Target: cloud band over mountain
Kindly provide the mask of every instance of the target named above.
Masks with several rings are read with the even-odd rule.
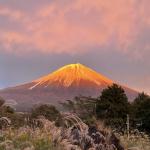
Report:
[[[6,3],[0,3],[0,13],[1,19],[0,39],[1,47],[0,51],[5,51],[15,53],[39,52],[46,53],[60,53],[65,52],[70,54],[87,52],[88,51],[92,51],[93,47],[105,47],[111,44],[115,45],[117,51],[127,54],[129,53],[136,58],[140,58],[144,55],[148,53],[150,46],[149,42],[144,38],[148,38],[150,33],[149,29],[150,25],[150,12],[149,8],[150,2],[147,0],[115,0],[109,1],[97,0],[93,1],[89,0],[73,0],[57,1],[53,0],[49,1],[42,1],[42,4],[39,0],[35,2],[34,0],[26,1],[32,6],[28,7],[23,6],[25,2],[20,0],[20,2],[16,1],[12,4],[6,0]],[[140,51],[142,46],[142,52]]]

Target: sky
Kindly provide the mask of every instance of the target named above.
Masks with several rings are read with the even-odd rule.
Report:
[[[0,88],[8,87],[32,81],[55,70],[64,65],[72,63],[81,63],[90,67],[98,72],[119,83],[139,91],[144,91],[150,95],[150,8],[149,10],[150,0],[92,0],[28,0],[0,0]]]

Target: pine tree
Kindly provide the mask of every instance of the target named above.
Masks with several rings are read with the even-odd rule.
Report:
[[[135,99],[133,104],[132,104],[134,116],[134,118],[139,126],[138,127],[139,129],[148,131],[149,133],[150,131],[150,96],[149,96],[143,92],[141,93],[140,93],[136,99]]]
[[[99,99],[97,102],[97,106],[96,111],[98,119],[102,119],[105,120],[106,125],[107,124],[115,127],[117,124],[117,126],[120,125],[120,126],[125,125],[126,117],[128,113],[128,108],[129,106],[128,99],[123,88],[122,87],[117,85],[118,84],[114,84],[111,86],[107,86],[109,87],[103,90]]]

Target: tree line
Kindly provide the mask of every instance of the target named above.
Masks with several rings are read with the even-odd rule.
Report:
[[[75,113],[84,121],[88,124],[90,125],[94,124],[98,121],[102,121],[105,125],[110,127],[116,130],[123,131],[125,131],[126,127],[127,119],[127,115],[129,116],[130,126],[130,128],[136,129],[150,133],[150,96],[149,96],[143,92],[138,94],[138,95],[133,102],[129,102],[124,90],[122,87],[116,84],[112,84],[114,85],[109,86],[101,92],[99,96],[96,98],[89,97],[83,96],[78,96],[76,97],[72,100],[68,100],[64,103],[61,103],[62,109],[63,107],[63,112],[66,111],[73,113]],[[32,112],[23,113],[19,113],[14,111],[14,109],[9,106],[6,106],[5,103],[4,99],[0,98],[0,117],[6,117],[10,118],[14,127],[17,127],[25,125],[25,124],[32,125],[33,120],[37,118],[39,116],[44,116],[48,119],[57,123],[57,125],[61,124],[61,114],[59,110],[54,106],[48,104],[44,104],[39,106],[34,107],[31,111]]]
[[[129,116],[130,126],[130,128],[137,129],[148,132],[150,133],[150,96],[146,94],[143,92],[138,94],[138,96],[131,102],[128,101],[128,98],[123,88],[116,84],[112,84],[114,85],[109,86],[102,91],[99,97],[95,98],[89,97],[79,96],[81,97],[75,97],[74,100],[68,100],[67,103],[66,103],[61,104],[68,110],[78,114],[79,116],[90,124],[95,122],[95,121],[99,120],[104,122],[106,126],[109,126],[114,129],[121,131],[125,131],[125,130],[127,126],[127,116]]]

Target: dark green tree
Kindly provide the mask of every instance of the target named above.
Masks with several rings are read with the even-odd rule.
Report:
[[[60,112],[55,108],[56,107],[48,104],[44,104],[39,106],[38,106],[32,109],[31,115],[33,118],[37,118],[39,116],[43,116],[47,119],[51,121],[55,121],[61,118],[61,116]]]
[[[1,96],[0,99],[0,116],[2,117],[6,116],[4,117],[9,117],[10,115],[14,113],[14,109],[12,107],[5,105],[5,101]]]
[[[96,110],[97,118],[100,119],[104,120],[106,124],[112,126],[112,127],[121,126],[125,125],[126,119],[126,117],[128,113],[129,106],[128,99],[123,88],[122,87],[117,85],[118,84],[113,84],[112,86],[108,86],[107,88],[103,90],[99,99],[98,101],[97,99],[97,105]]]
[[[141,94],[140,92],[136,98],[135,97],[134,104],[139,104],[144,101],[150,98],[150,96],[143,92]]]
[[[138,128],[144,131],[144,130],[150,132],[150,96],[149,96],[143,92],[141,93],[140,93],[136,99],[134,101],[132,105],[133,111],[133,116],[138,126]]]
[[[9,114],[13,114],[15,112],[13,108],[9,106],[5,105],[4,105],[1,109],[2,114],[6,115]]]

